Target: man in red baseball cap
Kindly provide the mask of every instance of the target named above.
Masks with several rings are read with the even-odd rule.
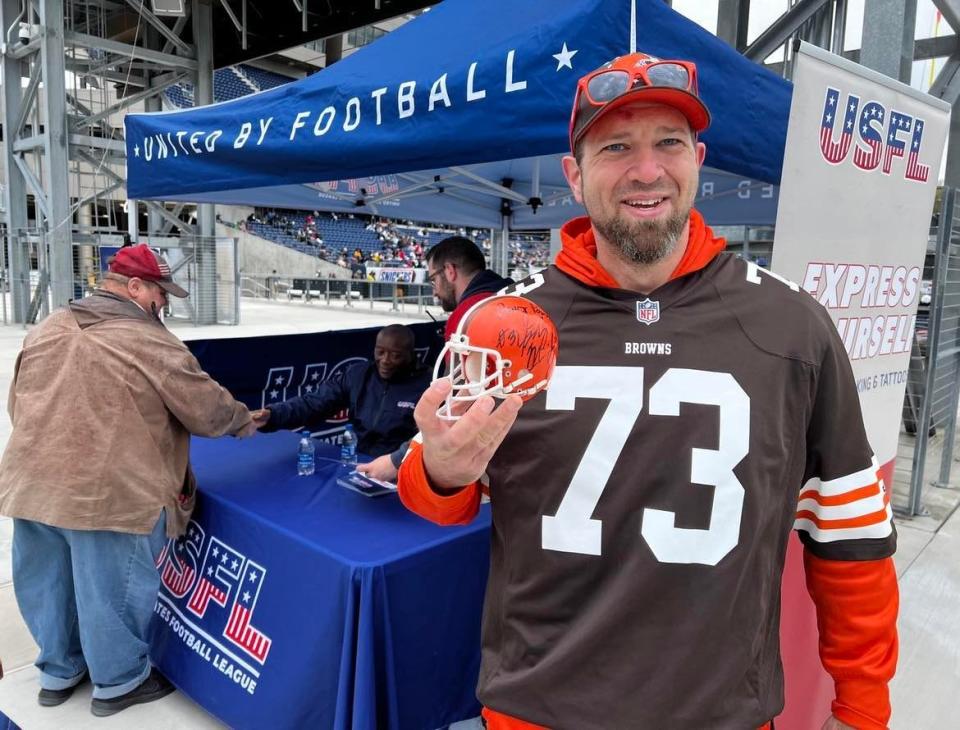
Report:
[[[616,59],[579,79],[570,120],[571,155],[562,160],[570,188],[589,214],[566,223],[556,264],[507,290],[537,303],[556,324],[559,337],[558,365],[546,390],[529,400],[480,398],[453,424],[436,416],[451,387],[445,379],[430,385],[414,412],[420,430],[399,470],[398,493],[406,507],[439,524],[465,524],[478,513],[483,482],[489,485],[493,524],[478,692],[488,730],[647,728],[761,728],[782,712],[784,698],[779,645],[780,582],[791,528],[803,543],[807,584],[817,607],[822,663],[835,679],[836,699],[823,729],[883,729],[890,716],[887,685],[896,665],[897,584],[891,556],[897,543],[888,500],[864,429],[856,386],[843,343],[825,310],[808,294],[723,249],[693,205],[706,148],[698,136],[710,123],[693,62],[634,53]]]
[[[94,684],[91,711],[96,716],[112,715],[133,705],[160,699],[175,689],[150,663],[148,633],[160,581],[155,563],[168,539],[183,534],[193,509],[196,487],[189,461],[190,434],[252,436],[256,427],[247,408],[207,375],[185,345],[164,326],[158,315],[169,294],[183,298],[188,293],[172,281],[170,269],[164,259],[142,245],[123,247],[111,261],[101,286],[90,296],[53,312],[27,335],[18,358],[8,404],[13,427],[0,467],[0,513],[14,518],[13,555],[14,588],[21,613],[38,646],[39,705],[51,708],[68,700],[77,685],[89,679]]]
[[[164,258],[155,252],[145,243],[121,248],[116,255],[110,259],[104,280],[126,285],[130,298],[145,310],[158,316],[159,312],[167,303],[166,294],[182,298],[188,297],[189,293],[173,281],[170,267]]]

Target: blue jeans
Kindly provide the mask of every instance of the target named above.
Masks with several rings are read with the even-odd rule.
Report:
[[[93,698],[111,699],[132,690],[146,679],[151,669],[147,636],[160,584],[160,577],[155,563],[165,543],[165,511],[150,535],[64,529],[15,518],[12,550],[14,588],[19,609],[40,651],[35,664],[40,672],[40,684],[43,689],[60,690],[75,686],[88,670],[94,685]]]

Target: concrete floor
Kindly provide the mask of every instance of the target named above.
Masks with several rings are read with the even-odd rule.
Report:
[[[898,519],[899,549],[895,558],[901,582],[900,664],[891,688],[894,715],[890,726],[896,730],[919,730],[960,727],[960,587],[960,492],[955,471],[948,489],[927,488],[925,501],[931,503],[931,515],[908,520]],[[0,655],[6,675],[0,683],[0,710],[24,729],[135,727],[141,730],[168,728],[218,728],[221,724],[179,692],[149,705],[131,708],[112,718],[93,718],[89,711],[89,684],[60,708],[40,708],[36,702],[37,687],[32,662],[37,650],[22,622],[14,600],[10,562],[11,519],[0,517]],[[241,326],[196,328],[173,322],[170,327],[184,339],[265,335],[343,329],[409,322],[414,315],[360,307],[327,309],[314,304],[243,301]],[[17,326],[0,326],[0,403],[4,408],[13,366],[26,330]],[[9,420],[0,417],[0,449],[4,448],[10,432]],[[906,486],[900,473],[895,486],[895,501],[904,498]],[[912,448],[912,440],[904,436],[900,447],[903,455]],[[475,722],[465,722],[462,730],[479,727]]]

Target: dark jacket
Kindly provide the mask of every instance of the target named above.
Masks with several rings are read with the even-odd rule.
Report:
[[[314,392],[270,406],[270,420],[261,430],[265,432],[287,429],[320,427],[323,421],[344,408],[349,408],[351,421],[358,437],[358,452],[374,457],[392,452],[418,432],[413,416],[415,405],[430,383],[430,374],[427,370],[418,371],[394,381],[384,381],[378,373],[374,362],[356,364],[348,368],[341,377],[327,380]]]
[[[501,289],[514,283],[512,279],[503,277],[489,269],[485,269],[474,276],[464,291],[455,309],[450,315],[445,326],[445,339],[449,339],[451,335],[455,332],[460,320],[468,309],[479,301],[492,295]]]

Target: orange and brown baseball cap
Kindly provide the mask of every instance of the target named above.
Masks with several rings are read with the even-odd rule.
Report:
[[[571,151],[575,150],[577,144],[590,127],[606,113],[630,103],[641,101],[673,107],[686,117],[694,133],[702,132],[710,125],[710,113],[698,94],[696,65],[690,61],[674,60],[663,60],[647,54],[637,52],[617,58],[581,78],[578,83],[572,110],[569,131]]]

